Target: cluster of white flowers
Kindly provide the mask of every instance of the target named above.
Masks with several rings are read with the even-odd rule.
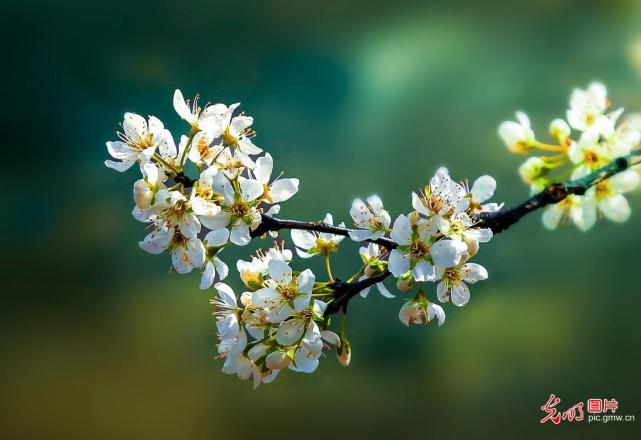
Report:
[[[176,113],[190,125],[189,136],[182,136],[177,149],[172,135],[156,117],[145,118],[135,113],[125,113],[119,141],[107,142],[107,150],[115,160],[106,160],[105,165],[118,171],[125,171],[138,161],[143,178],[135,182],[133,191],[135,204],[133,215],[137,220],[150,224],[151,230],[140,244],[141,249],[153,254],[169,251],[174,269],[179,273],[187,273],[195,269],[202,270],[201,289],[209,288],[217,277],[221,280],[226,277],[229,268],[217,256],[230,242],[240,246],[248,244],[251,239],[250,233],[260,222],[262,212],[278,213],[280,203],[292,197],[298,190],[298,179],[271,179],[273,159],[268,153],[254,160],[250,157],[263,152],[251,141],[255,134],[251,129],[253,118],[241,114],[233,115],[239,105],[214,104],[199,108],[197,97],[191,104],[184,100],[181,90],[176,90],[173,102]],[[197,177],[190,186],[182,184],[188,167],[192,167]]]
[[[334,349],[341,365],[350,364],[351,346],[345,332],[346,303],[358,293],[365,299],[373,286],[390,301],[398,298],[382,283],[388,275],[395,277],[398,295],[406,295],[398,315],[403,324],[445,323],[445,311],[437,302],[465,306],[471,298],[469,285],[488,278],[487,269],[471,261],[494,234],[478,222],[481,214],[499,212],[503,205],[491,202],[497,183],[491,176],[481,176],[471,185],[453,180],[447,168],[439,168],[426,186],[411,194],[411,212],[392,218],[377,195],[354,200],[350,210],[351,224],[334,226],[334,217],[328,213],[321,222],[300,222],[276,219],[281,203],[298,192],[298,179],[272,177],[273,157],[254,144],[253,118],[237,112],[238,105],[210,104],[201,109],[196,98],[190,104],[177,89],[174,96],[174,109],[190,128],[176,146],[173,136],[158,119],[126,112],[119,141],[107,142],[107,150],[114,160],[105,161],[107,167],[123,172],[138,162],[142,177],[133,184],[134,218],[149,225],[150,232],[139,244],[142,249],[156,255],[168,250],[176,273],[201,272],[200,289],[213,289],[219,356],[224,358],[223,372],[244,379],[252,378],[255,386],[273,381],[282,369],[310,373],[316,370],[323,352]],[[566,122],[557,118],[549,129],[559,145],[543,144],[536,139],[526,114],[517,113],[518,122],[504,122],[498,131],[512,152],[524,153],[539,149],[555,154],[529,158],[519,171],[535,192],[567,178],[580,178],[637,148],[641,133],[630,120],[617,126],[622,110],[608,113],[605,87],[594,83],[588,89],[573,92]],[[582,196],[572,196],[546,210],[544,224],[552,229],[566,216],[584,230],[592,226],[599,212],[613,221],[624,221],[629,215],[629,206],[622,194],[639,185],[639,174],[632,168],[592,187]],[[274,240],[273,247],[258,251],[249,261],[237,260],[236,267],[244,290],[237,296],[229,285],[222,283],[230,271],[221,257],[222,250],[231,245],[244,246],[266,230]],[[330,258],[348,237],[358,244],[362,267],[349,277],[333,278]],[[295,270],[294,254],[303,259],[323,257],[328,278],[319,280],[310,269]],[[276,231],[291,228],[292,249],[287,249]],[[332,314],[343,311],[339,330],[332,331]],[[572,129],[580,133],[577,140],[571,139]],[[565,174],[556,172],[565,166]]]
[[[639,117],[635,115],[630,116],[620,122],[623,109],[608,111],[611,106],[605,86],[599,83],[592,83],[586,90],[575,89],[572,93],[565,120],[557,118],[550,123],[549,131],[556,144],[549,144],[538,141],[531,127],[529,118],[522,112],[517,113],[517,122],[507,121],[500,125],[499,134],[511,152],[522,154],[540,150],[551,154],[530,157],[518,169],[522,178],[530,187],[534,194],[554,183],[580,178],[620,157],[625,156],[638,147],[641,137]],[[543,224],[550,229],[555,229],[563,220],[569,220],[582,230],[590,229],[600,215],[614,222],[624,222],[630,217],[631,211],[628,202],[623,194],[637,188],[641,180],[637,170],[630,169],[592,187],[583,196],[571,195],[559,203],[546,209],[543,215]]]
[[[228,374],[235,374],[242,379],[253,377],[254,386],[273,381],[282,369],[310,373],[316,370],[323,349],[340,346],[340,336],[326,328],[330,322],[323,317],[327,304],[323,301],[315,298],[312,292],[317,285],[314,274],[308,269],[298,273],[293,272],[289,264],[293,254],[288,250],[275,247],[265,252],[259,252],[250,262],[238,260],[237,267],[247,291],[243,292],[239,300],[229,285],[219,282],[214,287],[219,295],[211,302],[217,307],[215,312],[219,339],[218,352],[225,360],[222,371]]]

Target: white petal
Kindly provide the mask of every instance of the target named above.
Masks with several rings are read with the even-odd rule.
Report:
[[[268,266],[268,271],[270,278],[274,280],[277,284],[281,285],[285,285],[289,284],[292,280],[292,270],[288,264],[281,260],[270,260]]]
[[[350,230],[349,233],[350,238],[355,241],[359,242],[371,239],[375,239],[374,238],[375,233],[369,230],[365,229],[358,229],[354,230]],[[381,236],[380,234],[377,235]]]
[[[179,89],[176,89],[174,94],[173,101],[173,105],[175,110],[180,117],[185,120],[191,124],[195,122],[195,118],[192,114],[184,99],[183,95]]]
[[[200,285],[199,284],[200,289],[207,289],[212,286],[215,276],[215,265],[211,262],[207,262],[201,278]]]
[[[450,297],[450,291],[445,281],[441,281],[437,286],[437,296],[440,302],[445,303],[449,301]]]
[[[298,291],[302,293],[311,293],[314,286],[315,280],[315,276],[310,269],[307,269],[301,272],[297,278]]]
[[[435,265],[445,268],[455,267],[459,262],[462,254],[467,248],[463,242],[464,250],[459,244],[459,240],[440,240],[432,245],[430,249],[430,254]]]
[[[443,309],[443,308],[438,305],[431,303],[428,306],[428,320],[430,321],[436,318],[439,326],[442,326],[445,321],[445,313]]]
[[[281,322],[278,329],[276,337],[276,341],[280,344],[286,346],[291,346],[298,342],[298,341],[303,335],[305,331],[305,322],[301,320],[296,319],[292,319],[287,321]]]
[[[563,207],[557,204],[546,208],[542,216],[542,220],[543,224],[546,229],[553,230],[557,228],[563,216],[564,211]]]
[[[431,215],[431,211],[426,207],[415,192],[413,192],[412,195],[412,206],[418,213],[423,215],[425,216],[429,216]]]
[[[106,160],[104,163],[107,167],[115,170],[121,172],[127,171],[135,162],[136,161],[126,161],[118,162],[110,160]]]
[[[221,246],[227,243],[230,235],[229,230],[225,229],[218,229],[210,231],[206,236],[204,240],[206,241],[208,246]]]
[[[298,192],[299,183],[299,179],[293,178],[287,178],[285,179],[280,179],[273,183],[270,188],[270,195],[273,202],[277,203],[288,200],[290,198]]]
[[[464,280],[470,283],[474,283],[478,281],[484,280],[488,278],[488,273],[486,269],[482,266],[478,264],[474,263],[466,263],[461,270],[461,274]]]
[[[412,232],[410,220],[406,215],[400,214],[394,223],[393,228],[391,234],[391,239],[398,244],[403,246],[409,244]]]
[[[227,276],[229,272],[229,268],[228,268],[227,264],[220,259],[214,256],[213,261],[216,271],[218,274],[220,280],[224,280]]]
[[[243,136],[239,140],[238,145],[241,152],[248,155],[253,155],[260,154],[263,150],[255,145],[253,143],[249,138]]]
[[[247,179],[240,182],[241,194],[242,198],[245,202],[249,202],[253,201],[262,195],[264,191],[264,188],[262,184],[256,180],[252,179]]]
[[[395,298],[395,295],[391,294],[391,293],[383,283],[377,283],[376,286],[379,292],[383,297],[388,298]]]
[[[273,167],[273,161],[272,156],[267,152],[264,157],[261,157],[256,160],[256,166],[254,170],[253,170],[256,180],[263,184],[268,184],[272,173]]]
[[[474,183],[472,187],[470,192],[474,199],[478,203],[482,203],[491,198],[495,192],[497,184],[494,178],[487,175],[485,175],[478,178]]]
[[[231,230],[230,239],[231,242],[239,246],[243,246],[248,244],[251,240],[249,228],[247,224],[242,220],[238,220]]]
[[[147,123],[145,119],[141,116],[137,114],[129,112],[125,114],[123,122],[123,127],[126,136],[136,141],[146,135],[147,131]]]
[[[433,266],[427,262],[421,260],[412,270],[412,275],[416,281],[432,281],[435,277],[435,271]]]
[[[624,222],[628,220],[631,214],[630,204],[622,194],[617,194],[607,198],[600,202],[599,207],[605,217],[610,220],[616,222]]]
[[[304,250],[308,250],[316,245],[316,236],[309,231],[301,230],[292,230],[291,233],[292,240],[296,246]]]
[[[452,303],[458,306],[464,306],[469,301],[470,297],[470,292],[468,286],[463,282],[461,282],[457,285],[452,286],[451,293],[451,299]]]
[[[201,216],[200,221],[202,225],[211,230],[217,230],[228,226],[231,220],[231,214],[225,211],[221,211],[219,214],[212,216]]]
[[[254,306],[266,308],[272,308],[276,307],[282,303],[281,299],[280,294],[274,289],[267,287],[255,291],[252,297],[252,303]]]
[[[408,271],[410,266],[410,259],[404,256],[404,254],[399,251],[395,249],[390,252],[388,266],[389,270],[393,275],[393,276],[398,278],[404,273]]]

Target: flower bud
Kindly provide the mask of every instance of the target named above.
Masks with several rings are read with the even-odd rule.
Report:
[[[549,130],[551,135],[562,145],[567,144],[571,130],[568,124],[564,120],[560,119],[556,119],[551,122]]]
[[[341,343],[337,350],[337,357],[340,364],[345,367],[349,366],[351,359],[351,346],[346,336],[341,334]]]
[[[474,239],[469,238],[464,236],[463,239],[467,247],[467,251],[469,255],[470,258],[475,256],[478,252],[479,248],[479,241]]]
[[[533,184],[536,180],[548,173],[549,170],[546,166],[545,162],[541,158],[537,157],[531,157],[526,160],[519,168],[519,173],[521,177],[525,182],[529,184]]]
[[[136,207],[140,209],[145,209],[149,207],[153,199],[154,195],[153,191],[148,187],[148,186],[144,179],[140,179],[135,182],[133,192],[133,196],[135,203]]]
[[[265,364],[267,368],[271,370],[287,368],[291,363],[291,359],[286,352],[278,350],[267,355],[265,360]]]
[[[397,281],[397,289],[403,292],[406,292],[412,289],[415,283],[414,279],[412,278],[411,274],[408,273],[406,274],[401,275]]]
[[[515,113],[519,122],[509,121],[503,122],[499,127],[499,135],[502,139],[510,151],[518,154],[525,153],[532,149],[534,146],[535,141],[534,134],[530,127],[530,121],[526,114],[520,112]]]

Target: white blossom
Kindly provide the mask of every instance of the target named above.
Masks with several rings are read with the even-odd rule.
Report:
[[[345,237],[340,235],[322,232],[315,232],[295,229],[291,231],[292,239],[296,247],[297,254],[303,258],[309,258],[315,255],[326,255],[337,250],[339,244]],[[327,225],[333,226],[333,219],[332,215],[327,213],[323,221]],[[338,226],[344,227],[343,222]]]
[[[466,283],[474,284],[478,281],[487,279],[488,275],[487,270],[481,265],[474,263],[462,263],[454,267],[447,269],[437,268],[437,279],[441,281],[437,286],[437,296],[441,302],[446,302],[451,299],[452,303],[458,306],[464,306],[470,300],[470,290]]]
[[[531,128],[530,121],[527,115],[522,112],[517,112],[516,117],[518,122],[510,121],[503,122],[499,127],[499,135],[510,151],[517,153],[523,153],[528,151],[533,147],[536,142],[533,130]]]
[[[252,298],[252,303],[254,306],[269,309],[268,321],[276,323],[283,321],[296,312],[300,313],[310,305],[312,287],[314,287],[315,277],[311,270],[307,269],[294,278],[292,274],[292,270],[288,264],[280,260],[271,260],[268,265],[269,279],[265,281],[266,287],[255,292]]]
[[[374,240],[382,237],[389,229],[391,221],[390,215],[384,208],[381,200],[377,195],[373,195],[367,198],[367,204],[360,199],[355,199],[350,210],[350,215],[354,221],[354,225],[357,229],[348,231],[350,236],[354,241]]]
[[[124,131],[118,133],[120,141],[106,142],[108,153],[117,161],[108,160],[104,162],[106,166],[120,172],[128,170],[134,163],[138,162],[142,164],[149,161],[155,153],[157,149],[164,150],[168,150],[175,149],[175,145],[169,131],[165,129],[163,123],[156,117],[150,115],[148,123],[141,115],[133,113],[125,113],[122,126]]]

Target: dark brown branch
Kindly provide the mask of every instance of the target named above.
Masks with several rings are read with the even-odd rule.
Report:
[[[343,227],[330,225],[322,221],[310,222],[305,222],[294,220],[279,219],[270,215],[262,214],[261,222],[257,228],[249,233],[253,238],[261,236],[271,231],[279,231],[283,229],[294,229],[312,231],[324,233],[329,233],[344,236],[349,236],[349,229]],[[395,248],[398,245],[390,239],[384,237],[374,240],[367,240],[367,241],[378,244],[389,249]]]
[[[345,310],[350,300],[359,293],[367,288],[371,287],[387,278],[391,273],[386,271],[379,275],[364,279],[360,281],[352,282],[344,282],[338,279],[329,285],[336,293],[334,301],[329,304],[325,312],[326,316],[336,313],[341,310]]]
[[[637,164],[641,155],[641,150],[635,150],[629,156],[621,157],[585,176],[581,178],[551,185],[541,192],[531,197],[521,204],[514,207],[491,213],[481,213],[478,217],[480,227],[489,228],[495,233],[500,233],[519,221],[524,216],[534,211],[559,202],[571,195],[583,195],[591,187]]]
[[[193,187],[195,180],[190,178],[187,176],[182,172],[181,172],[173,176],[173,180],[177,183],[182,183],[186,188]]]

